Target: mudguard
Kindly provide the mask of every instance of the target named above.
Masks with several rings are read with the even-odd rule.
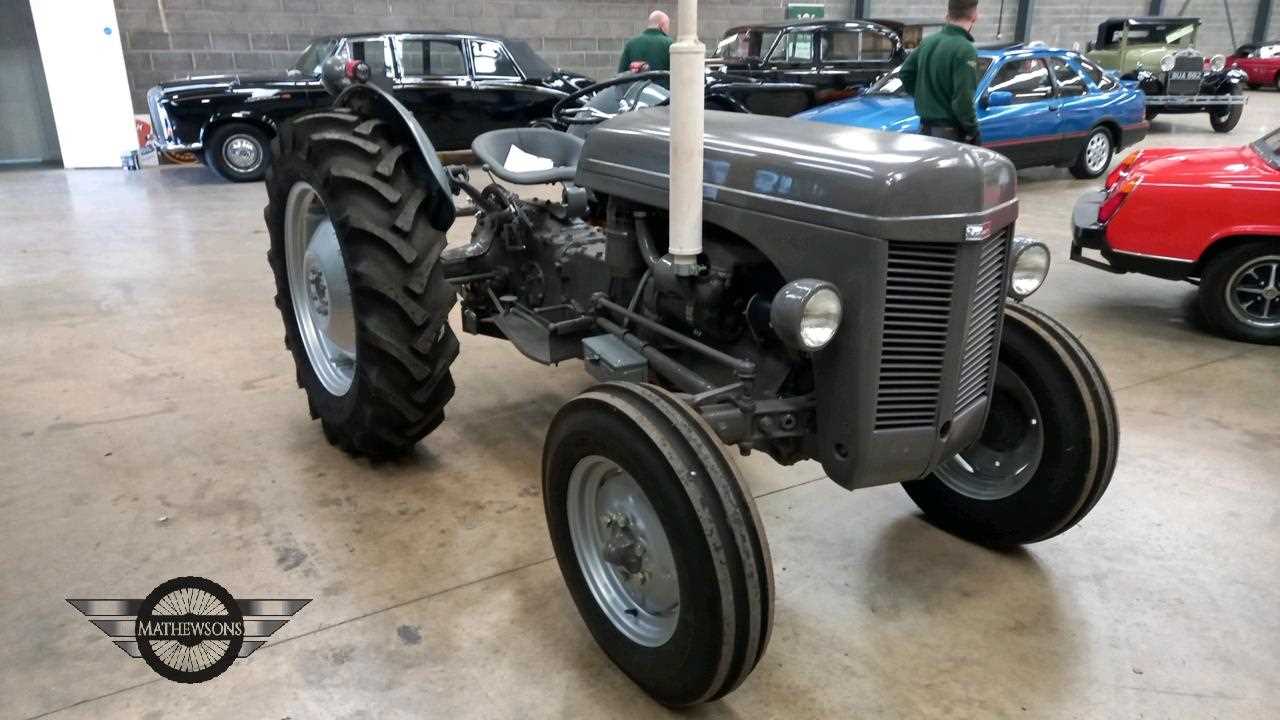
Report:
[[[334,102],[334,107],[349,107],[363,116],[375,117],[400,128],[413,143],[415,154],[422,162],[409,164],[411,169],[429,195],[430,223],[436,229],[444,233],[455,221],[456,211],[452,199],[451,184],[432,142],[412,112],[385,90],[376,86],[367,84],[354,84],[341,92]]]
[[[1228,69],[1223,71],[1206,73],[1202,80],[1201,87],[1201,94],[1224,94],[1229,92],[1233,87],[1242,85],[1247,76],[1243,73],[1239,73],[1234,69]]]
[[[209,116],[201,127],[198,138],[201,146],[216,128],[229,122],[238,122],[247,123],[259,127],[273,136],[277,133],[277,122],[263,113],[245,109],[240,109],[229,112],[218,111]]]

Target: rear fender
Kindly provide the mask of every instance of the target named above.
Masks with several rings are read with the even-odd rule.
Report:
[[[365,84],[354,84],[340,93],[334,102],[334,107],[349,107],[362,116],[379,118],[397,128],[402,136],[412,143],[415,155],[420,162],[410,164],[411,170],[428,195],[429,218],[432,226],[443,233],[453,224],[456,214],[451,195],[452,186],[431,141],[420,124],[408,109],[388,92],[376,86]]]
[[[252,110],[242,109],[228,112],[217,112],[211,115],[201,128],[199,142],[203,145],[214,130],[228,123],[235,122],[245,123],[256,127],[266,132],[269,137],[275,137],[278,131],[276,122],[266,115]]]

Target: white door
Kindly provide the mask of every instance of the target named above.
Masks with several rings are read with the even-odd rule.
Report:
[[[120,167],[122,154],[137,149],[132,107],[117,20],[113,0],[31,0],[31,11],[39,46],[64,165],[69,168]]]

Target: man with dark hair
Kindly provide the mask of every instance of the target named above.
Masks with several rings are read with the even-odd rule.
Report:
[[[662,11],[654,10],[649,16],[647,30],[626,42],[619,64],[618,72],[670,71],[670,48],[673,42],[668,33],[670,21],[668,16]]]
[[[978,19],[978,0],[948,0],[947,23],[940,31],[928,37],[911,53],[900,72],[904,88],[914,97],[916,111],[920,118],[922,134],[980,145],[981,141],[974,101],[978,78],[976,53],[971,32]]]

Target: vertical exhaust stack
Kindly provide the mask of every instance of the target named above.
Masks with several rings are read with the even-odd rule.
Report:
[[[671,103],[669,209],[670,260],[676,275],[694,275],[697,271],[697,256],[702,253],[704,100],[705,88],[705,47],[698,38],[697,0],[679,0],[677,40],[671,47],[672,87]]]

